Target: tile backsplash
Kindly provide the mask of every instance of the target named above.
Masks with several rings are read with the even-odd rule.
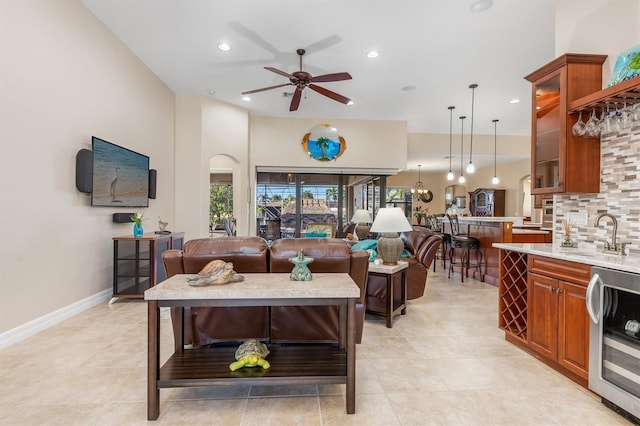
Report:
[[[627,243],[627,254],[640,255],[640,122],[618,131],[601,136],[600,194],[554,195],[554,242],[559,244],[563,236],[562,220],[573,213],[588,213],[587,225],[580,224],[573,227],[572,238],[578,242],[578,248],[603,250],[606,241],[611,239],[613,223],[608,217],[602,217],[598,227],[593,225],[598,214],[605,213],[612,214],[618,220],[617,237],[619,243]]]

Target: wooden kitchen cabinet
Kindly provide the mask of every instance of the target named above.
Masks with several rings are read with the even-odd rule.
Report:
[[[560,367],[561,372],[569,372],[568,376],[585,385],[588,378],[588,370],[589,320],[585,302],[586,290],[590,275],[590,266],[571,262],[531,255],[528,262],[527,306],[528,318],[527,325],[528,346],[537,353],[543,356],[546,363],[555,367]]]
[[[573,135],[572,128],[578,118],[578,114],[571,114],[568,103],[602,89],[602,65],[606,59],[607,55],[565,54],[525,77],[532,85],[532,135],[531,147],[532,195],[560,193],[598,193],[600,189],[600,138]],[[587,121],[589,117],[582,116],[583,121]]]

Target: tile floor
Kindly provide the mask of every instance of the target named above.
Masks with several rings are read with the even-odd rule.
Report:
[[[426,296],[410,302],[407,316],[397,317],[392,329],[386,328],[381,317],[367,316],[362,344],[357,347],[356,415],[345,415],[344,385],[318,386],[161,389],[161,414],[156,425],[288,425],[292,424],[321,425],[630,425],[627,421],[602,405],[594,396],[505,341],[497,325],[497,288],[472,280],[461,284],[439,271],[429,275]],[[0,425],[125,425],[146,424],[146,304],[140,301],[120,301],[112,305],[104,303],[0,352]],[[172,337],[168,319],[162,319],[163,360],[170,354]]]

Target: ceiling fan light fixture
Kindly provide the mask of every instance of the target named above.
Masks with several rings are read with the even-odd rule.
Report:
[[[348,106],[353,105],[354,105],[354,102],[351,100],[350,99],[347,103],[347,105],[350,105]]]
[[[225,42],[222,42],[218,44],[217,47],[220,51],[222,51],[226,52],[231,50],[231,48],[229,44]]]
[[[276,85],[253,90],[245,91],[240,94],[247,95],[283,87],[293,86],[295,88],[293,94],[289,109],[289,111],[297,111],[301,100],[303,91],[307,88],[333,100],[344,104],[348,104],[350,99],[338,93],[332,91],[314,83],[322,83],[349,80],[353,78],[346,72],[333,73],[314,76],[302,69],[302,56],[306,53],[305,49],[297,49],[296,53],[299,55],[299,62],[300,66],[299,71],[290,73],[271,67],[263,67],[265,69],[288,79],[288,82]]]

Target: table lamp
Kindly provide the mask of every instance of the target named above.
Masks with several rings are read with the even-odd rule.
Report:
[[[352,217],[351,222],[356,223],[355,232],[358,238],[358,240],[362,240],[366,239],[370,231],[370,227],[368,224],[372,222],[371,215],[368,210],[362,209],[357,209]]]
[[[404,249],[404,245],[399,236],[399,232],[411,231],[412,227],[407,218],[405,217],[402,209],[398,207],[391,208],[380,208],[369,231],[383,234],[378,240],[377,249],[385,265],[396,265]]]

